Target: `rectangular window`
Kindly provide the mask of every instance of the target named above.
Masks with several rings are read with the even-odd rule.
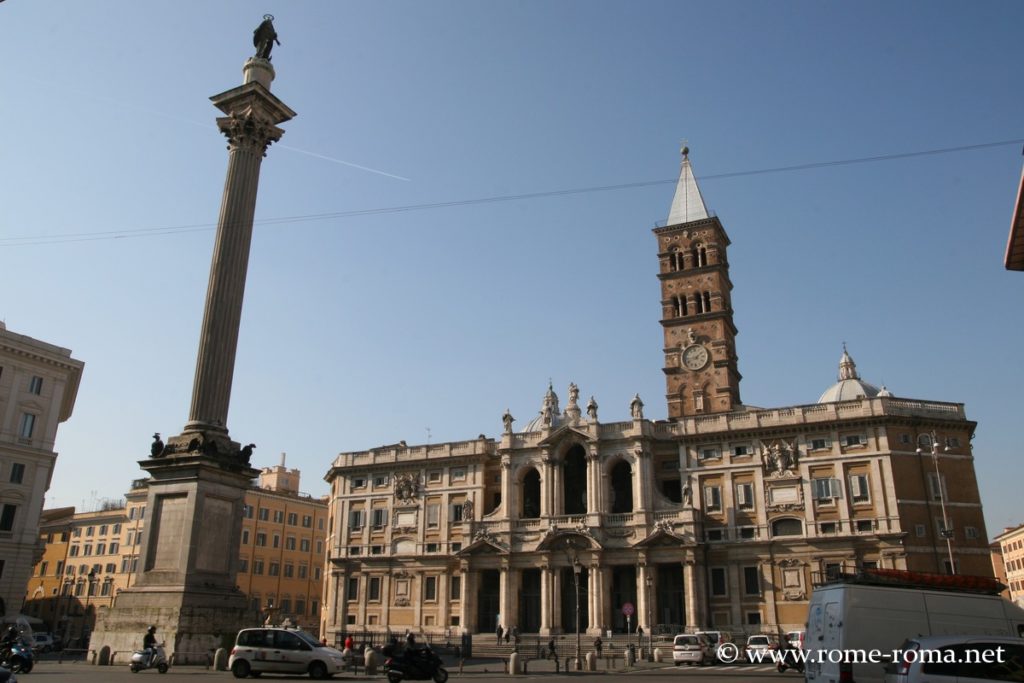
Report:
[[[275,510],[273,514],[273,519],[274,523],[281,524],[284,522],[284,512],[280,510]]]
[[[741,509],[749,509],[754,507],[753,494],[753,483],[741,483],[736,485],[737,507]]]
[[[321,580],[321,574],[322,576],[321,568],[317,567],[315,568],[314,569],[314,580],[318,581]]]
[[[253,561],[253,575],[264,575],[264,561],[258,559]]]
[[[722,529],[718,528],[712,529],[706,529],[706,535],[707,541],[712,542],[716,542],[724,540],[724,534]]]
[[[451,523],[459,523],[463,521],[464,506],[460,503],[451,505]]]
[[[874,525],[873,520],[856,520],[856,529],[858,533],[871,533],[874,529]]]
[[[812,438],[810,441],[810,450],[823,450],[831,448],[831,442],[828,438],[822,437]]]
[[[940,500],[944,498],[948,501],[948,492],[946,486],[946,480],[944,475],[937,477],[934,472],[930,472],[927,477],[928,479],[929,493],[931,500],[936,501]]]
[[[69,555],[72,557],[76,557],[78,556],[80,551],[80,547],[77,545],[72,545],[69,551]]]
[[[371,555],[379,555],[383,554],[383,546],[379,545],[372,545],[370,549]]]
[[[722,567],[712,567],[710,570],[711,596],[721,597],[727,595],[726,569]]]
[[[261,547],[265,547],[267,544],[267,535],[262,532],[258,532],[255,536],[255,545]]]
[[[372,601],[379,601],[381,597],[381,577],[371,577],[369,581],[369,594],[368,599]]]
[[[33,376],[30,381],[29,390],[30,393],[36,395],[40,395],[42,390],[43,382],[43,378],[39,376]]]
[[[734,457],[738,457],[747,456],[751,455],[751,450],[749,445],[735,445],[733,449],[732,453]]]
[[[268,575],[271,576],[280,576],[280,564],[275,562],[270,562],[268,570],[269,568]]]
[[[287,518],[287,524],[291,526],[297,526],[298,522],[298,517],[297,513],[291,512],[293,513],[288,513]]]
[[[920,538],[925,537],[926,533],[926,526],[923,524],[916,524],[915,527],[915,535]]]
[[[374,477],[374,487],[383,487],[387,486],[388,482],[388,475],[378,475]]]
[[[466,468],[453,468],[451,471],[451,477],[452,481],[460,481],[466,478]]]
[[[272,546],[274,548],[279,548],[280,546],[281,539],[279,535],[274,533],[273,537]]]
[[[364,525],[364,510],[350,510],[350,520],[349,527],[352,529],[361,529]]]
[[[427,528],[437,528],[439,525],[439,516],[440,506],[437,504],[427,504]]]
[[[434,553],[439,552],[439,543],[434,542],[432,543],[426,543],[426,553]]]
[[[13,529],[17,506],[13,504],[5,503],[0,514],[0,531],[5,532],[11,532]]]
[[[450,578],[450,600],[461,600],[461,576],[454,576]]]
[[[720,487],[716,486],[704,486],[705,508],[706,511],[720,511],[722,506],[721,497],[721,492]]]
[[[268,508],[260,508],[258,512],[258,519],[261,521],[269,521],[269,512],[270,512]]]
[[[837,533],[838,526],[836,522],[824,522],[820,524],[820,533],[824,535],[833,535]]]
[[[860,435],[845,435],[843,438],[843,445],[846,447],[852,447],[861,446],[865,445],[864,438]]]
[[[756,538],[756,527],[752,526],[744,526],[739,528],[739,538],[744,540]]]
[[[25,465],[21,463],[12,463],[11,472],[9,482],[15,484],[21,484],[23,481],[25,470]]]
[[[254,509],[252,505],[244,504],[243,507],[243,517],[245,518],[252,519],[254,515]],[[130,514],[129,518],[131,519],[134,517]]]
[[[308,575],[308,568],[306,565],[300,564],[298,568],[298,579],[306,579]],[[358,549],[357,547],[352,550]]]
[[[300,552],[309,552],[310,548],[310,540],[306,538],[300,539]]]
[[[428,473],[428,483],[437,483],[441,481],[442,473],[439,471],[432,471]]]
[[[294,578],[294,565],[290,563],[284,563],[284,571],[283,576],[286,578]]]
[[[753,626],[758,626],[762,624],[761,617],[761,612],[747,612],[746,617],[746,624]]]
[[[437,597],[437,576],[428,576],[425,580],[424,591],[426,601],[436,601]]]
[[[970,539],[976,539],[979,537],[978,528],[971,526],[964,527],[965,538]]]
[[[241,542],[244,545],[248,545],[250,538],[250,533],[248,529],[242,529]],[[128,544],[130,545],[132,536],[130,531],[129,536]]]
[[[106,555],[106,543],[98,543],[96,547],[96,555]]]
[[[358,599],[358,595],[359,581],[358,577],[351,577],[348,579],[347,600],[350,601],[354,601]]]
[[[95,527],[93,526],[88,526],[86,529],[86,537],[90,537],[94,536],[95,532]]]
[[[867,475],[856,474],[850,476],[849,484],[850,486],[850,497],[855,502],[869,502],[870,496],[868,485],[868,479]]]
[[[743,568],[744,591],[746,595],[760,595],[761,591],[760,572],[758,566],[748,566]]]
[[[699,450],[699,460],[705,460],[719,458],[720,456],[719,452],[717,448],[703,448]]]
[[[239,572],[244,573],[248,571],[248,560],[245,558],[239,558]],[[124,570],[124,560],[122,563],[122,573]]]
[[[358,489],[365,488],[366,484],[366,477],[354,477],[351,481],[351,489],[354,490]]]
[[[323,554],[323,541],[317,539],[316,544],[316,553],[319,554]]]
[[[292,536],[287,536],[285,542],[285,549],[287,550],[294,551],[296,548],[296,537]]]
[[[302,519],[302,526],[305,528],[312,528],[312,516],[304,515]]]
[[[462,550],[462,542],[452,542],[450,545],[450,549],[452,553],[456,553]]]
[[[835,499],[839,498],[841,494],[839,481],[834,478],[820,478],[812,480],[812,488],[815,499],[819,501],[830,502]]]
[[[19,437],[26,439],[30,439],[33,434],[36,417],[34,414],[28,413],[22,413],[21,420],[19,426]]]

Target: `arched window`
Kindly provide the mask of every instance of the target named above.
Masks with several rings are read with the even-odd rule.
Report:
[[[522,489],[522,501],[521,518],[528,519],[540,518],[540,498],[541,494],[540,479],[540,475],[536,469],[530,469],[523,478]]]
[[[772,537],[793,536],[799,536],[803,535],[803,527],[801,521],[795,518],[783,518],[772,521]]]
[[[694,300],[695,306],[695,313],[700,314],[705,312],[704,305],[704,300],[702,295],[699,291],[695,296]]]
[[[698,265],[702,267],[707,265],[707,252],[706,247],[700,246],[697,251],[698,261]]]
[[[563,514],[567,515],[586,514],[587,510],[587,464],[583,447],[577,444],[571,447],[565,456],[563,466],[563,494],[564,510]]]
[[[677,317],[684,317],[688,315],[688,305],[687,298],[684,294],[680,296],[676,297],[676,309]]]
[[[611,513],[627,513],[633,511],[633,486],[632,471],[628,462],[620,460],[612,469],[610,474],[612,494]]]
[[[703,292],[703,312],[709,312],[712,310],[711,305],[711,292]]]

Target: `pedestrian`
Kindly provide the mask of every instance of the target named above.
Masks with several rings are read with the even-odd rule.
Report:
[[[593,644],[595,652],[597,657],[600,658],[602,655],[603,642],[599,635],[594,640]]]
[[[557,660],[557,656],[555,646],[555,640],[553,637],[548,644],[548,658]]]
[[[496,628],[496,644],[500,645],[504,634],[504,630],[501,624],[499,623]]]
[[[508,644],[511,640],[512,634],[512,630],[510,629],[505,632],[504,637],[505,643]]]
[[[354,641],[351,635],[347,635],[344,641],[343,649],[350,650],[353,648]]]
[[[638,624],[636,631],[638,638],[642,639],[644,632],[643,627]]]

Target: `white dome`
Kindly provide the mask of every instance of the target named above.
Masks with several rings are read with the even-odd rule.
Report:
[[[818,403],[827,403],[866,398],[872,398],[879,395],[881,391],[879,388],[860,379],[856,370],[856,366],[852,358],[848,353],[844,344],[843,354],[840,361],[838,381],[827,389],[818,399]],[[884,396],[891,396],[891,393],[885,390]]]

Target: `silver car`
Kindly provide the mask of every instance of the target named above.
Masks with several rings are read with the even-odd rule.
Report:
[[[334,648],[324,646],[310,635],[300,630],[270,627],[259,628],[245,629],[239,632],[229,660],[229,667],[236,678],[244,678],[250,675],[257,677],[264,673],[278,673],[307,674],[314,679],[325,679],[341,671],[344,666],[343,653]]]
[[[715,659],[713,648],[708,640],[703,635],[689,634],[675,635],[673,642],[673,662],[677,667],[684,662],[688,665],[702,665],[714,663]]]

